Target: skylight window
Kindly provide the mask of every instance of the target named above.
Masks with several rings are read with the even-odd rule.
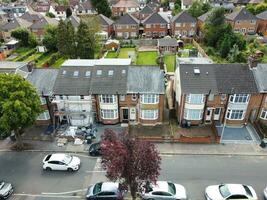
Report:
[[[122,71],[122,74],[126,74],[126,70],[124,68]]]
[[[109,70],[108,73],[109,76],[111,76],[115,73],[114,72],[113,70]]]
[[[79,75],[79,71],[74,71],[73,76],[76,77]]]
[[[88,77],[91,75],[91,71],[86,71],[85,76]]]
[[[66,75],[66,70],[63,70],[62,73],[62,75]]]
[[[102,75],[102,70],[97,70],[97,74],[96,72],[97,75]]]

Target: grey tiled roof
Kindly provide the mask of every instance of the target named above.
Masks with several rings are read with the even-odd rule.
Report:
[[[259,13],[256,17],[260,19],[267,20],[267,9],[266,11]]]
[[[205,13],[202,15],[197,18],[203,22],[205,22],[210,14],[210,12],[206,12],[208,13]]]
[[[164,74],[162,70],[157,66],[129,66],[127,84],[127,93],[149,93],[160,94],[164,94]]]
[[[178,46],[177,41],[175,38],[161,38],[163,39],[158,39],[158,46]]]
[[[189,14],[185,11],[183,11],[177,14],[177,15],[173,17],[171,21],[177,23],[196,23],[196,19]]]
[[[32,23],[20,18],[14,18],[13,20],[5,24],[1,27],[1,30],[8,31],[21,27],[22,28],[28,28]]]
[[[192,5],[193,1],[194,0],[182,0],[184,5]]]
[[[87,0],[83,2],[78,5],[78,9],[76,10],[80,11],[89,10],[93,8],[92,3],[91,5],[91,0]]]
[[[223,93],[227,94],[234,93],[246,93],[250,94],[253,93],[257,93],[257,88],[255,80],[252,72],[249,68],[247,64],[187,64],[180,64],[180,70],[181,88],[183,93],[208,94],[210,90],[212,94]],[[199,68],[201,74],[194,74],[194,68]]]
[[[58,21],[56,19],[45,17],[44,17],[40,19],[36,22],[32,24],[29,28],[34,29],[43,29],[46,25],[50,24],[48,25],[54,25],[54,26],[58,24]]]
[[[226,15],[226,19],[234,21],[241,20],[257,20],[256,16],[255,16],[248,11],[244,8],[241,8],[241,9],[232,13],[228,15]]]
[[[267,78],[266,80],[267,74],[267,64],[258,64],[257,67],[252,69],[254,76],[256,80],[257,85],[259,92],[266,93],[267,93]]]
[[[237,4],[248,4],[250,0],[234,0],[234,3]]]
[[[91,90],[92,94],[126,94],[127,90],[127,80],[128,66],[94,66],[93,68],[93,72],[91,80]],[[101,75],[97,75],[97,70],[102,70],[102,74]],[[108,75],[109,71],[113,71],[113,75]],[[121,71],[125,70],[124,73]]]
[[[139,24],[138,20],[131,15],[132,14],[127,13],[126,14],[120,17],[115,23],[116,24]]]
[[[65,20],[70,20],[70,21],[74,28],[77,28],[79,26],[80,22],[80,18],[74,15],[72,15],[67,19]]]
[[[159,13],[155,12],[154,13],[146,18],[143,22],[143,24],[153,24],[155,23],[166,24],[168,23]]]
[[[32,73],[28,75],[27,80],[31,82],[35,87],[40,95],[41,94],[42,94],[46,96],[49,96],[53,94],[53,89],[54,85],[58,72],[58,70],[56,69],[34,69]]]
[[[115,22],[114,21],[105,16],[101,14],[97,15],[99,16],[100,24],[103,25],[111,25]]]
[[[152,7],[146,6],[138,13],[143,14],[152,14],[153,12],[154,11],[150,8]]]

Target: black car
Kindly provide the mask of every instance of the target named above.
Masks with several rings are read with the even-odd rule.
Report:
[[[100,142],[95,143],[91,144],[91,146],[89,148],[89,155],[92,156],[101,156],[102,155],[101,152],[101,146]]]

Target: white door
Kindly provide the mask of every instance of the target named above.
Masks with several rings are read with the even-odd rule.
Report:
[[[207,108],[206,119],[205,118],[206,122],[210,122],[211,120],[212,115],[213,111],[212,108]]]
[[[131,107],[130,110],[130,120],[135,121],[136,119],[136,108],[135,107]]]
[[[220,118],[221,108],[215,108],[214,113],[214,120],[219,120]]]

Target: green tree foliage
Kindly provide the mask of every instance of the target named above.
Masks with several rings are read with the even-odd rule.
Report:
[[[263,3],[261,3],[257,5],[256,6],[252,4],[248,4],[246,7],[247,10],[253,14],[256,15],[267,10],[267,3],[261,2]]]
[[[172,11],[172,15],[174,16],[178,14],[180,11],[181,13],[181,0],[176,0],[174,4],[174,9]]]
[[[57,46],[58,36],[57,37],[58,33],[57,28],[58,27],[49,25],[45,27],[45,31],[43,40],[43,44],[47,49],[49,51],[56,51],[58,50]]]
[[[0,91],[0,129],[10,133],[14,131],[17,141],[17,147],[23,148],[21,136],[25,128],[31,126],[35,121],[38,116],[42,111],[39,97],[35,89],[28,81],[24,80],[21,76],[12,74],[0,74],[0,86],[1,84]]]
[[[66,48],[67,56],[70,58],[76,58],[76,37],[74,28],[71,22],[72,21],[67,21],[66,25],[67,33],[66,31],[67,41],[67,50]]]
[[[194,1],[190,8],[189,7],[188,13],[192,16],[196,18],[207,12],[211,9],[211,7],[209,3],[205,3],[202,1],[197,0],[195,1]]]
[[[29,32],[27,29],[23,28],[19,28],[11,32],[11,36],[18,40],[19,40],[21,46],[28,47],[35,47],[37,45],[37,41],[36,38],[34,34]]]
[[[228,57],[228,60],[232,63],[245,63],[246,61],[246,55],[240,51],[238,45],[234,44],[232,48],[230,50],[227,59]]]
[[[66,17],[68,18],[72,15],[72,11],[70,7],[67,7],[66,10]]]
[[[57,34],[58,37],[57,42],[57,46],[58,50],[61,55],[68,55],[67,50],[68,41],[67,38],[68,40],[67,33],[67,27],[64,21],[61,19],[58,25]]]
[[[106,16],[107,17],[111,17],[112,12],[111,11],[110,7],[107,0],[92,0],[92,4],[94,8],[95,8],[98,13],[98,14],[102,14]]]
[[[55,15],[53,13],[49,12],[48,13],[47,11],[46,16],[51,18],[55,18]]]
[[[69,4],[69,0],[55,0],[56,3],[60,5],[68,6]]]

